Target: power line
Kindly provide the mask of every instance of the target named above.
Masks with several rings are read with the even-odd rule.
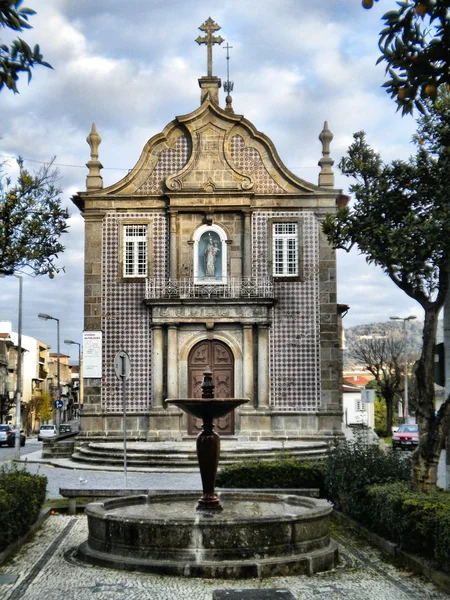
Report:
[[[86,165],[79,165],[56,163],[52,163],[52,166],[58,167],[71,168],[80,168],[87,169]],[[106,167],[102,167],[102,170],[124,171],[129,172],[133,170],[133,168]],[[307,166],[296,166],[290,167],[286,165],[288,169],[292,170],[303,169],[310,169],[317,168],[317,165]],[[20,157],[24,161],[39,164],[48,164],[52,161],[42,161]],[[3,158],[15,160],[17,157],[9,155],[0,155],[0,158]],[[147,168],[140,168],[141,171],[146,170],[153,171],[155,166]]]

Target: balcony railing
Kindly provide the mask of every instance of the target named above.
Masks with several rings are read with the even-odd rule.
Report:
[[[193,278],[173,279],[162,279],[148,278],[146,282],[146,299],[168,299],[211,298],[215,299],[226,298],[274,298],[273,283],[273,279],[268,277],[249,277],[247,278],[227,278],[226,282],[213,284],[203,283],[196,283]]]

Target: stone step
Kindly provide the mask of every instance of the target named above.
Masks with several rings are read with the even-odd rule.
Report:
[[[127,449],[127,464],[137,467],[180,468],[194,468],[198,465],[195,444],[183,442],[179,443],[166,443],[157,444],[131,444]],[[264,444],[259,443],[256,447],[252,447],[250,442],[244,445],[240,442],[233,449],[232,444],[227,444],[226,448],[221,450],[220,462],[221,466],[231,465],[244,460],[253,460],[257,459],[271,461],[276,460],[282,453],[293,456],[299,460],[306,459],[311,460],[323,458],[328,448],[327,443],[300,443],[284,449],[277,447],[270,443]],[[121,466],[124,460],[122,444],[114,443],[93,443],[78,448],[72,455],[72,460],[78,462],[92,465]]]

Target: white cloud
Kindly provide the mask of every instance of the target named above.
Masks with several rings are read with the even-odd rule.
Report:
[[[105,186],[121,179],[136,163],[146,142],[178,114],[186,114],[198,107],[200,95],[197,79],[206,72],[206,50],[193,41],[201,33],[197,28],[209,15],[222,26],[221,35],[233,46],[230,62],[234,109],[272,139],[283,161],[298,175],[316,184],[321,147],[318,136],[326,119],[334,135],[331,152],[336,164],[351,142],[353,132],[365,129],[370,143],[387,159],[409,156],[414,120],[395,114],[395,106],[380,87],[383,80],[383,66],[374,67],[378,57],[377,34],[381,28],[382,7],[376,5],[372,11],[363,11],[356,0],[244,0],[148,0],[95,0],[56,0],[34,6],[39,14],[32,18],[33,29],[23,35],[31,43],[39,42],[45,58],[54,65],[54,70],[36,68],[29,86],[21,79],[20,96],[1,91],[0,153],[44,162],[56,155],[60,168],[64,203],[70,205],[70,196],[84,188],[90,151],[85,139],[94,121],[101,136],[100,155]],[[24,299],[26,333],[54,341],[52,327],[36,319],[37,312],[54,312],[61,316],[62,335],[78,340],[82,331],[84,222],[72,204],[69,234],[62,240],[68,250],[59,258],[67,271],[52,280],[46,278],[26,279]],[[421,310],[391,283],[381,270],[369,266],[354,252],[339,257],[339,301],[353,307],[345,319],[346,324],[384,319],[395,313],[402,315]],[[16,319],[16,282],[11,278],[0,286],[0,318]],[[214,73],[226,79],[226,63],[224,47],[214,47]],[[347,189],[350,182],[336,171],[336,185]],[[25,163],[29,169],[39,164]]]

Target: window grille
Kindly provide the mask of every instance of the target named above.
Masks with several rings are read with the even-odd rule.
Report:
[[[284,223],[273,223],[273,254],[274,276],[293,277],[298,276],[298,224],[294,222],[288,222]]]
[[[362,412],[366,411],[366,403],[363,402],[359,400],[357,400],[356,403],[356,409],[358,412]]]
[[[124,277],[143,277],[147,276],[147,225],[126,225],[124,228]]]

